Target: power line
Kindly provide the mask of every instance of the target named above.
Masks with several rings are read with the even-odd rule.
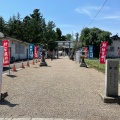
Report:
[[[106,3],[108,1],[106,0],[101,7],[95,16],[89,24],[88,27],[90,26],[97,16],[100,12]]]

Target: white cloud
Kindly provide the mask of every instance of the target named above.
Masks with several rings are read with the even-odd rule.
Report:
[[[111,10],[111,13],[105,10],[109,10],[112,9],[106,6],[105,5],[102,9],[102,12],[100,13],[103,13],[98,15],[100,16],[95,18],[98,19],[109,20],[107,19],[111,20],[114,19],[115,20],[119,20],[120,18],[120,11],[117,11]],[[84,6],[86,7],[79,8],[79,7],[75,9],[76,12],[82,14],[84,14],[88,16],[92,19],[93,19],[93,18],[97,12],[98,11],[100,10],[101,6]]]
[[[91,17],[91,13],[88,9],[82,8],[76,8],[75,11],[82,14],[86,14]]]
[[[76,12],[81,14],[85,14],[92,18],[93,14],[96,13],[96,9],[97,11],[100,10],[101,6],[89,6],[81,8],[79,7],[75,9]],[[109,7],[105,7],[102,9],[109,9]]]
[[[109,15],[111,16],[106,16],[99,19],[120,19],[120,15]]]

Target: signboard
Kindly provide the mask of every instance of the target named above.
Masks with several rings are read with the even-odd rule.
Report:
[[[34,46],[34,58],[38,58],[38,46]]]
[[[100,53],[100,64],[105,64],[106,58],[106,51],[108,43],[109,42],[103,41],[105,42],[101,42]]]
[[[10,58],[9,45],[9,40],[2,40],[2,45],[4,48],[4,54],[3,61],[3,65],[9,65],[10,63]]]
[[[33,59],[33,53],[34,45],[33,44],[29,44],[29,59]]]
[[[40,59],[42,55],[42,46],[38,46],[38,58]]]
[[[1,94],[2,82],[2,78],[3,66],[3,59],[4,47],[2,46],[0,46],[0,97],[1,99]]]
[[[93,46],[89,46],[89,59],[92,59],[93,57]]]

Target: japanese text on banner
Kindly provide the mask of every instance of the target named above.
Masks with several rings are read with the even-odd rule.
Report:
[[[106,51],[108,44],[108,42],[104,42],[106,41],[102,42],[101,41],[100,54],[100,62],[101,64],[105,64],[106,58]]]
[[[3,65],[9,65],[10,63],[10,59],[9,46],[9,40],[2,40],[2,45],[4,48],[4,52],[3,61]]]
[[[38,58],[38,47],[36,46],[34,46],[34,58]]]

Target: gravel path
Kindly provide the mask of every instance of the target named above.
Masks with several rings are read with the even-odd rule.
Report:
[[[104,104],[100,97],[98,92],[103,93],[104,89],[104,74],[101,73],[91,68],[78,67],[80,65],[68,59],[68,57],[60,57],[62,58],[51,61],[50,58],[46,60],[48,67],[39,67],[39,64],[33,65],[17,72],[12,72],[11,76],[3,76],[2,91],[7,91],[9,95],[4,101],[0,102],[0,117],[17,118],[53,118],[68,119],[91,120],[120,120],[120,108],[119,104]]]

